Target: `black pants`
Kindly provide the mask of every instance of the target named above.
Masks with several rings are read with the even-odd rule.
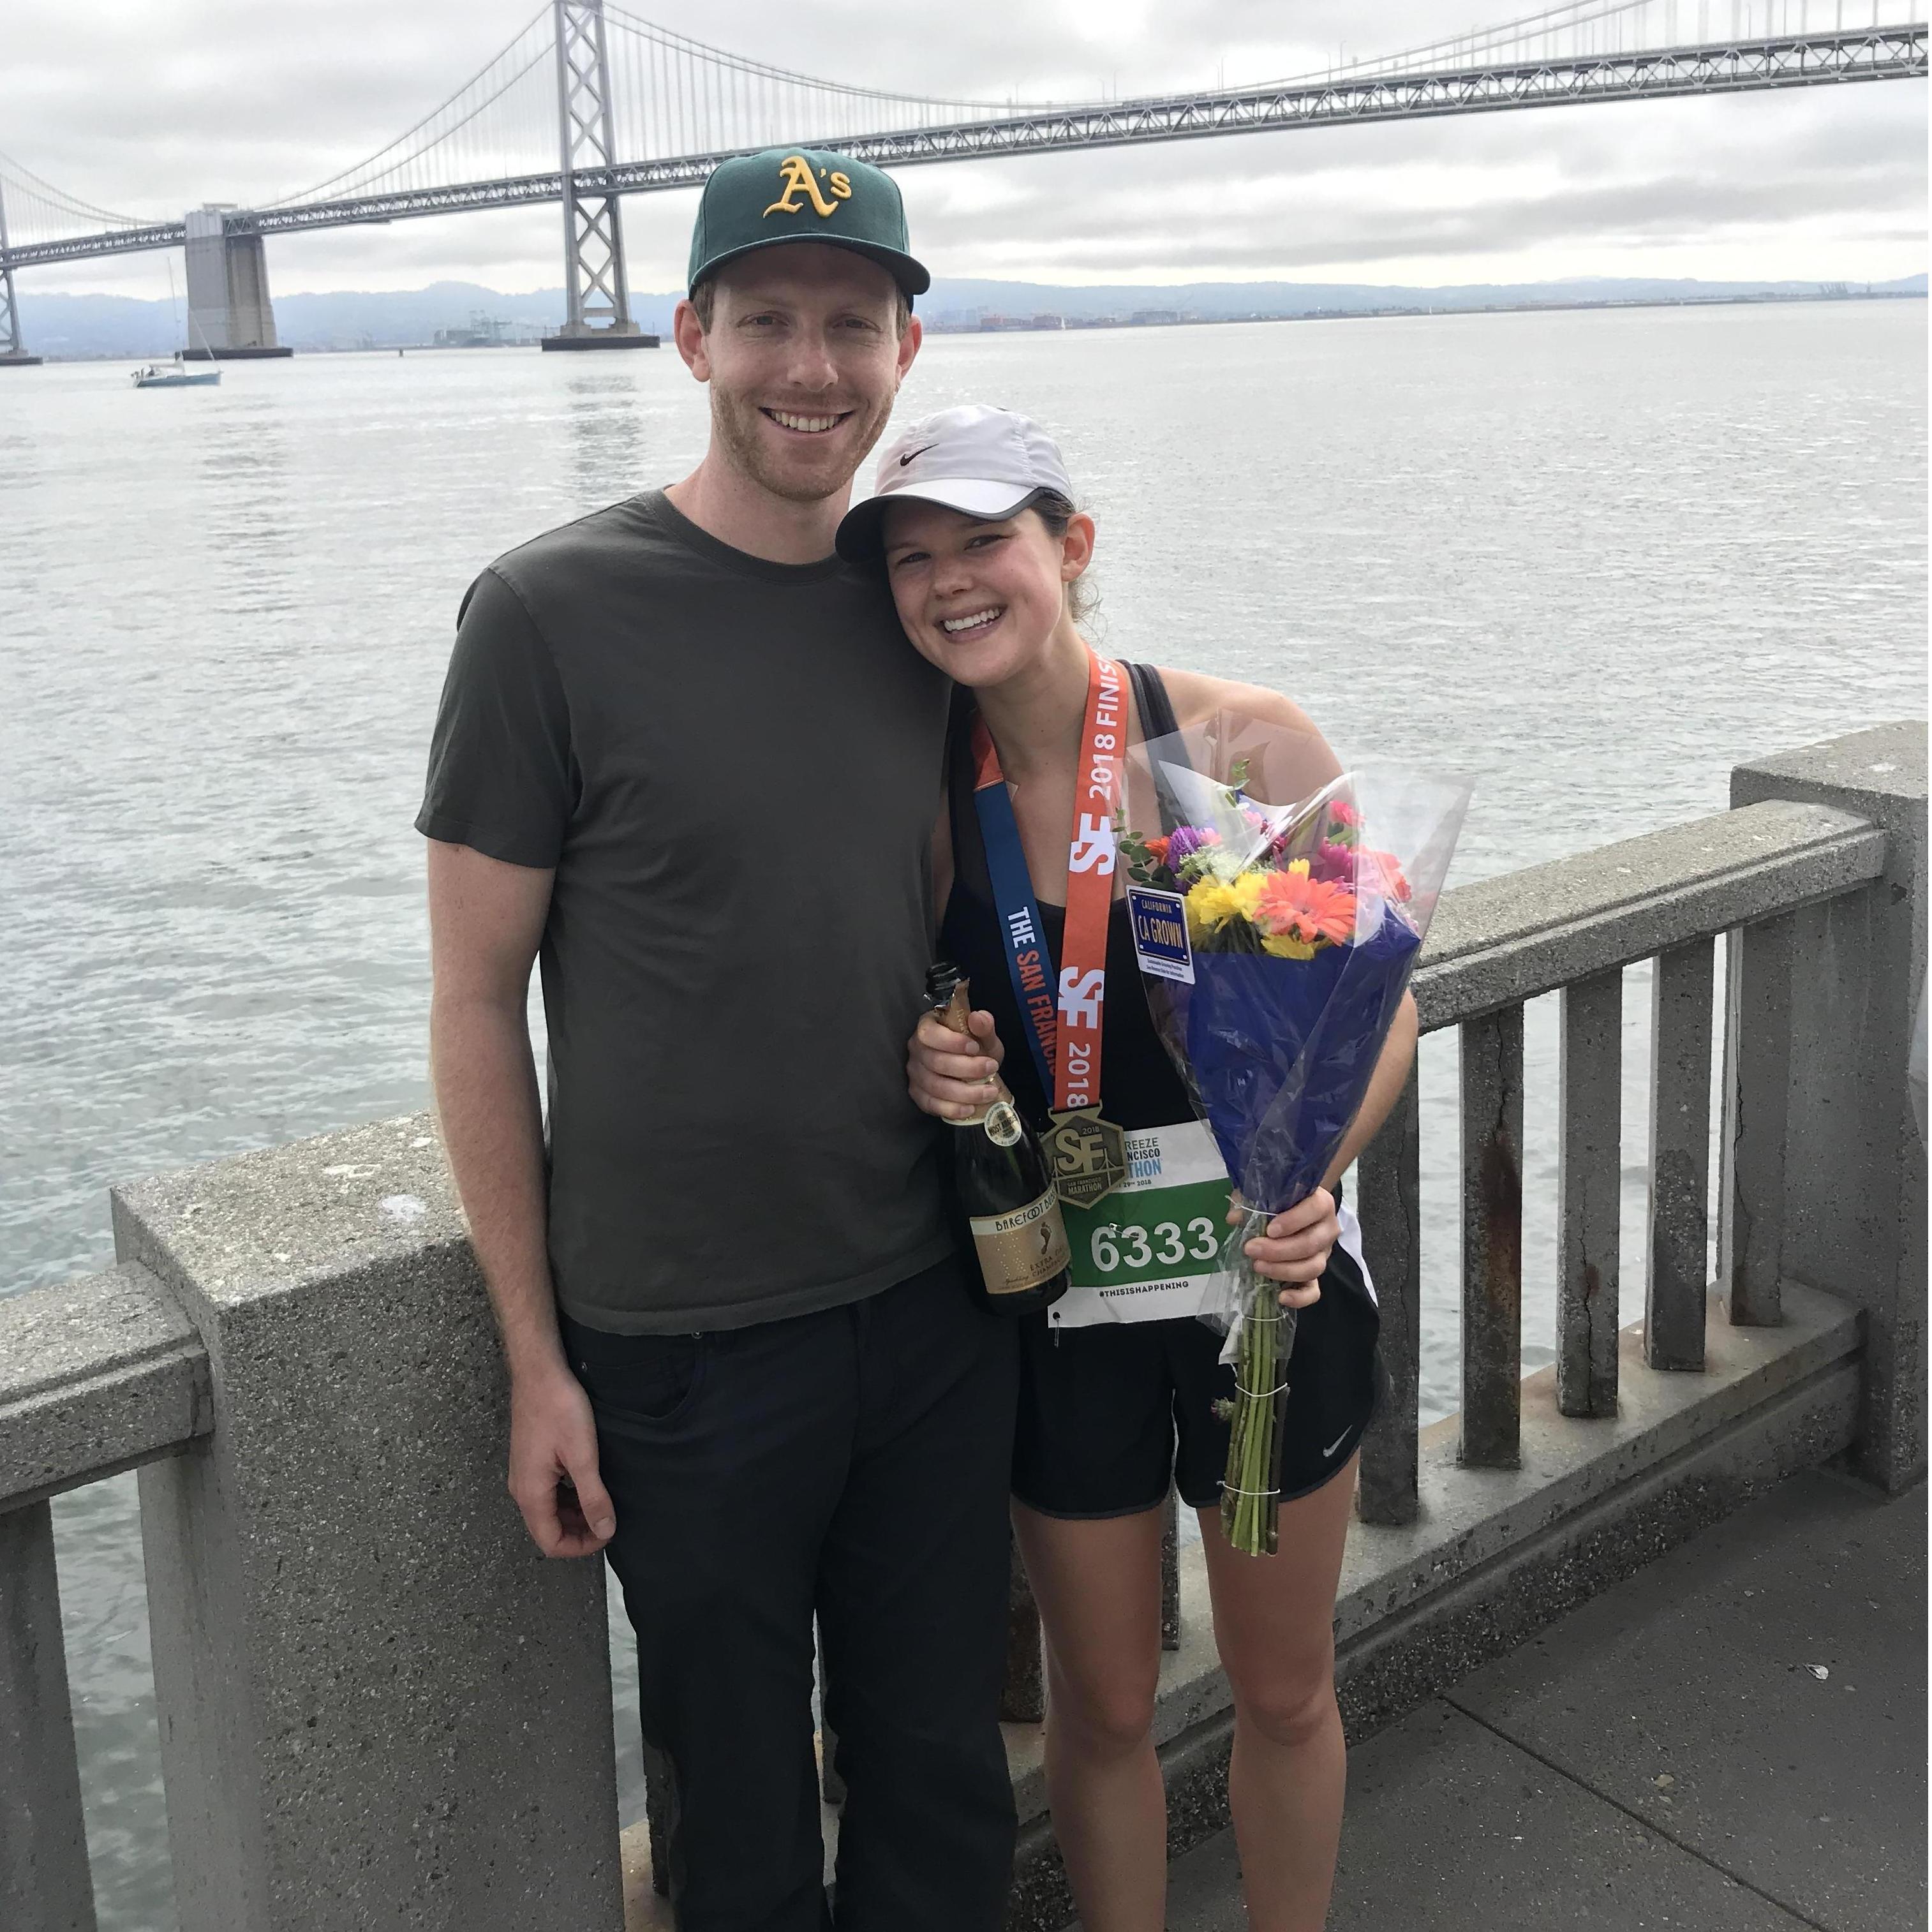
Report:
[[[998,1713],[1004,1666],[1008,1556],[1007,1498],[1016,1378],[1015,1328],[970,1300],[959,1263],[952,1261],[863,1301],[811,1316],[690,1336],[620,1336],[565,1322],[566,1348],[592,1400],[618,1527],[608,1551],[638,1636],[644,1741],[670,1768],[670,1892],[680,1932],[821,1932],[827,1925],[811,1714],[814,1611],[824,1650],[826,1710],[848,1792],[841,1822],[835,1924],[843,1932],[992,1932],[1003,1921],[1016,1826]]]

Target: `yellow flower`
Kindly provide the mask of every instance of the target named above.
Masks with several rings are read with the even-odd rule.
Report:
[[[1269,874],[1264,872],[1255,871],[1243,873],[1228,888],[1240,916],[1252,922]]]
[[[1213,878],[1203,878],[1190,888],[1186,902],[1190,938],[1198,943],[1226,924],[1230,919],[1242,914],[1236,889]]]
[[[1266,951],[1276,956],[1305,962],[1313,958],[1318,948],[1313,943],[1298,940],[1286,934],[1274,934],[1263,935],[1263,944]]]

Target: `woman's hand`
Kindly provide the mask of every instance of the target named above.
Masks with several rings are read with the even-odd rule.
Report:
[[[998,1094],[997,1076],[1004,1054],[992,1014],[976,1010],[969,1016],[970,1034],[960,1034],[943,1024],[935,1013],[923,1015],[908,1046],[908,1072],[910,1096],[922,1112],[944,1120],[967,1120],[981,1112]]]
[[[1297,1310],[1310,1306],[1321,1298],[1318,1282],[1340,1232],[1335,1198],[1326,1188],[1318,1188],[1294,1206],[1272,1218],[1264,1233],[1246,1241],[1244,1250],[1259,1276],[1286,1284],[1278,1297],[1282,1306]],[[1231,1223],[1239,1222],[1246,1211],[1236,1192],[1227,1218]]]

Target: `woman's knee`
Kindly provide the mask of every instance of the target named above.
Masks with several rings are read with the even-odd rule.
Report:
[[[1339,1720],[1334,1684],[1332,1653],[1298,1667],[1289,1666],[1268,1671],[1255,1677],[1230,1676],[1238,1724],[1279,1748],[1293,1749],[1306,1744]]]
[[[1157,1687],[1157,1675],[1126,1671],[1100,1679],[1084,1678],[1050,1666],[1048,1689],[1048,1723],[1064,1742],[1074,1744],[1085,1754],[1112,1757],[1127,1756],[1145,1744],[1151,1732]]]

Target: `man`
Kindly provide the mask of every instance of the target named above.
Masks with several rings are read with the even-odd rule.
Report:
[[[682,1932],[817,1932],[834,1922],[824,1901],[810,1708],[815,1614],[846,1798],[835,1892],[839,1932],[984,1932],[1001,1919],[1014,1822],[996,1714],[1004,1646],[1013,1334],[973,1304],[942,1211],[934,1144],[906,1094],[903,1061],[930,954],[929,838],[938,810],[946,688],[904,641],[884,588],[834,555],[833,532],[920,342],[910,302],[927,287],[890,178],[836,154],[777,151],[724,163],[704,193],[675,340],[710,399],[710,448],[691,476],[554,531],[497,560],[466,598],[418,824],[430,844],[434,1082],[451,1162],[499,1317],[511,1380],[510,1489],[546,1556],[609,1555],[638,1635],[645,1739],[670,1768],[671,1897]],[[550,1054],[548,1160],[524,1011],[528,976],[539,953]]]

